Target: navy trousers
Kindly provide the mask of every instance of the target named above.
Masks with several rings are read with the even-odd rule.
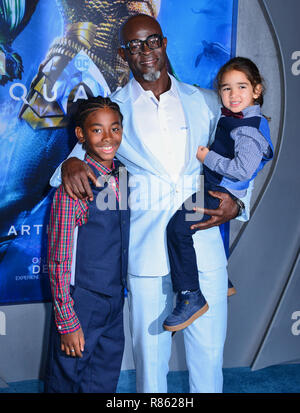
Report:
[[[190,229],[190,225],[208,220],[210,216],[192,211],[191,206],[195,206],[197,199],[197,193],[194,193],[191,197],[187,199],[171,218],[167,227],[167,243],[170,265],[171,276],[173,285],[173,289],[175,292],[187,290],[195,290],[199,288],[197,261],[192,236],[196,231]],[[210,209],[217,209],[219,205],[219,199],[211,196],[207,191],[214,190],[221,192],[229,193],[224,187],[207,188],[206,186],[205,190],[204,207]],[[193,219],[190,218],[192,214]]]
[[[60,348],[60,335],[57,330],[52,316],[48,358],[45,381],[45,393],[115,393],[120,372],[124,347],[123,315],[124,293],[120,288],[120,293],[113,297],[107,296],[76,286],[71,293],[74,301],[74,309],[80,321],[85,340],[85,347],[82,358],[67,356]]]

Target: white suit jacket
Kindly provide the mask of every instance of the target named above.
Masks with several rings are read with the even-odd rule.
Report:
[[[220,107],[216,94],[212,91],[203,89],[180,82],[172,77],[182,103],[188,129],[188,139],[187,143],[189,155],[181,178],[175,185],[170,179],[162,164],[158,161],[139,137],[139,132],[136,128],[135,116],[132,106],[132,80],[126,85],[112,94],[110,98],[118,104],[124,117],[123,124],[123,138],[117,156],[126,167],[131,176],[129,183],[131,190],[130,196],[131,218],[128,273],[139,276],[161,276],[169,274],[169,263],[166,242],[166,227],[170,218],[183,202],[187,198],[199,188],[199,176],[202,171],[202,165],[196,158],[197,149],[199,145],[208,145],[213,139],[216,126],[220,112]],[[199,271],[209,271],[225,266],[227,262],[220,232],[218,226],[210,229],[198,231],[193,237],[196,252]],[[84,160],[85,152],[78,143],[68,157],[74,156]],[[50,181],[52,186],[57,186],[61,183],[59,166]]]

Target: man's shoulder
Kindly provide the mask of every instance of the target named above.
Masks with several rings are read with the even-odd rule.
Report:
[[[176,85],[179,92],[180,93],[185,93],[193,95],[197,98],[201,99],[202,100],[214,111],[218,108],[220,107],[220,102],[219,102],[217,93],[214,90],[203,88],[199,86],[194,84],[194,85],[190,84],[177,80],[176,81]]]
[[[215,92],[211,90],[203,88],[196,84],[193,84],[182,81],[173,77],[171,78],[174,80],[177,87],[177,88],[192,92],[190,93],[194,93],[197,92],[203,94],[210,93],[214,94]]]
[[[122,87],[119,87],[109,96],[111,100],[117,102],[117,103],[121,103],[129,99],[131,94],[130,95],[131,79],[127,84]]]

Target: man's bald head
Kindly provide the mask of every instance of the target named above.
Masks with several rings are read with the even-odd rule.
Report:
[[[128,36],[132,29],[141,25],[146,27],[150,26],[153,27],[154,32],[162,35],[162,30],[159,23],[158,22],[154,17],[144,14],[137,14],[139,15],[134,15],[128,18],[125,23],[121,26],[120,31],[120,40],[121,44],[125,43],[129,40]]]

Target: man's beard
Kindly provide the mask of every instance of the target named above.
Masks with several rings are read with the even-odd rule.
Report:
[[[145,81],[152,82],[156,81],[160,78],[161,72],[162,71],[156,70],[155,71],[151,71],[147,73],[143,74],[143,77]]]

